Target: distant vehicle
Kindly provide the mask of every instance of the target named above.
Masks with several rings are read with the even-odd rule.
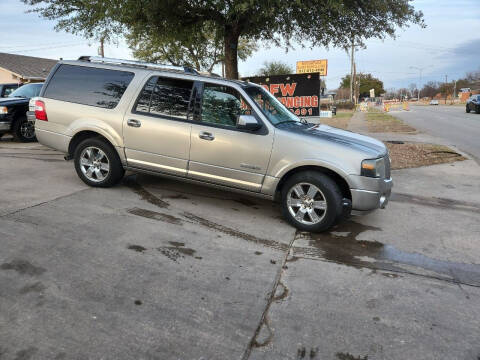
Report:
[[[13,83],[10,83],[6,84],[0,84],[0,98],[6,97],[15,90],[19,88],[23,84]]]
[[[439,101],[434,99],[430,101],[430,105],[439,105]]]
[[[43,83],[33,83],[24,85],[9,94],[8,98],[0,98],[0,137],[9,132],[13,134],[16,140],[23,142],[30,142],[36,140],[35,135],[34,123],[28,121],[26,114],[28,110],[29,100],[33,97],[38,96],[43,85]]]
[[[467,101],[466,106],[466,112],[469,113],[471,112],[469,111],[474,111],[478,114],[480,114],[480,94],[476,95],[472,95]]]

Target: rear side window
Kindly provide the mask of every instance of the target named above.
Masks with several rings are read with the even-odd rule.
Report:
[[[44,93],[44,97],[59,100],[110,109],[115,108],[123,95],[134,76],[134,73],[107,69],[67,65],[65,64],[60,66],[51,79]]]
[[[135,107],[135,112],[147,113],[159,116],[168,117],[186,121],[188,113],[193,84],[193,81],[165,78],[153,77],[148,81],[140,94]]]

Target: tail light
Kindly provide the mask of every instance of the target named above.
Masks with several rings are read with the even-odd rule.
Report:
[[[37,120],[48,121],[47,114],[45,109],[45,105],[43,101],[37,100],[35,102],[35,116]]]

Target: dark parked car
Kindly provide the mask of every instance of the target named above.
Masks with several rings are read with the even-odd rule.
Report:
[[[26,84],[12,92],[7,98],[0,98],[0,137],[10,131],[18,141],[26,142],[35,141],[35,130],[33,122],[28,121],[26,114],[28,110],[29,100],[33,97],[38,96],[43,85],[43,83],[35,83],[31,84]]]
[[[0,84],[0,98],[7,97],[10,93],[19,88],[22,84],[13,83],[10,83],[6,84]]]
[[[478,95],[473,95],[467,100],[466,107],[466,112],[469,113],[471,112],[469,111],[474,111],[478,114],[480,114],[480,94]]]

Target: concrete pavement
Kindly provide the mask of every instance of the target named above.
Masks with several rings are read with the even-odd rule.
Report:
[[[0,246],[0,359],[7,359],[335,359],[477,359],[480,354],[480,275],[478,235],[480,231],[480,172],[473,160],[419,169],[394,171],[395,195],[386,209],[342,223],[330,233],[315,235],[297,232],[282,220],[277,205],[267,201],[143,175],[127,177],[123,184],[110,189],[89,189],[76,177],[72,163],[61,160],[61,155],[34,144],[21,144],[0,140]]]

